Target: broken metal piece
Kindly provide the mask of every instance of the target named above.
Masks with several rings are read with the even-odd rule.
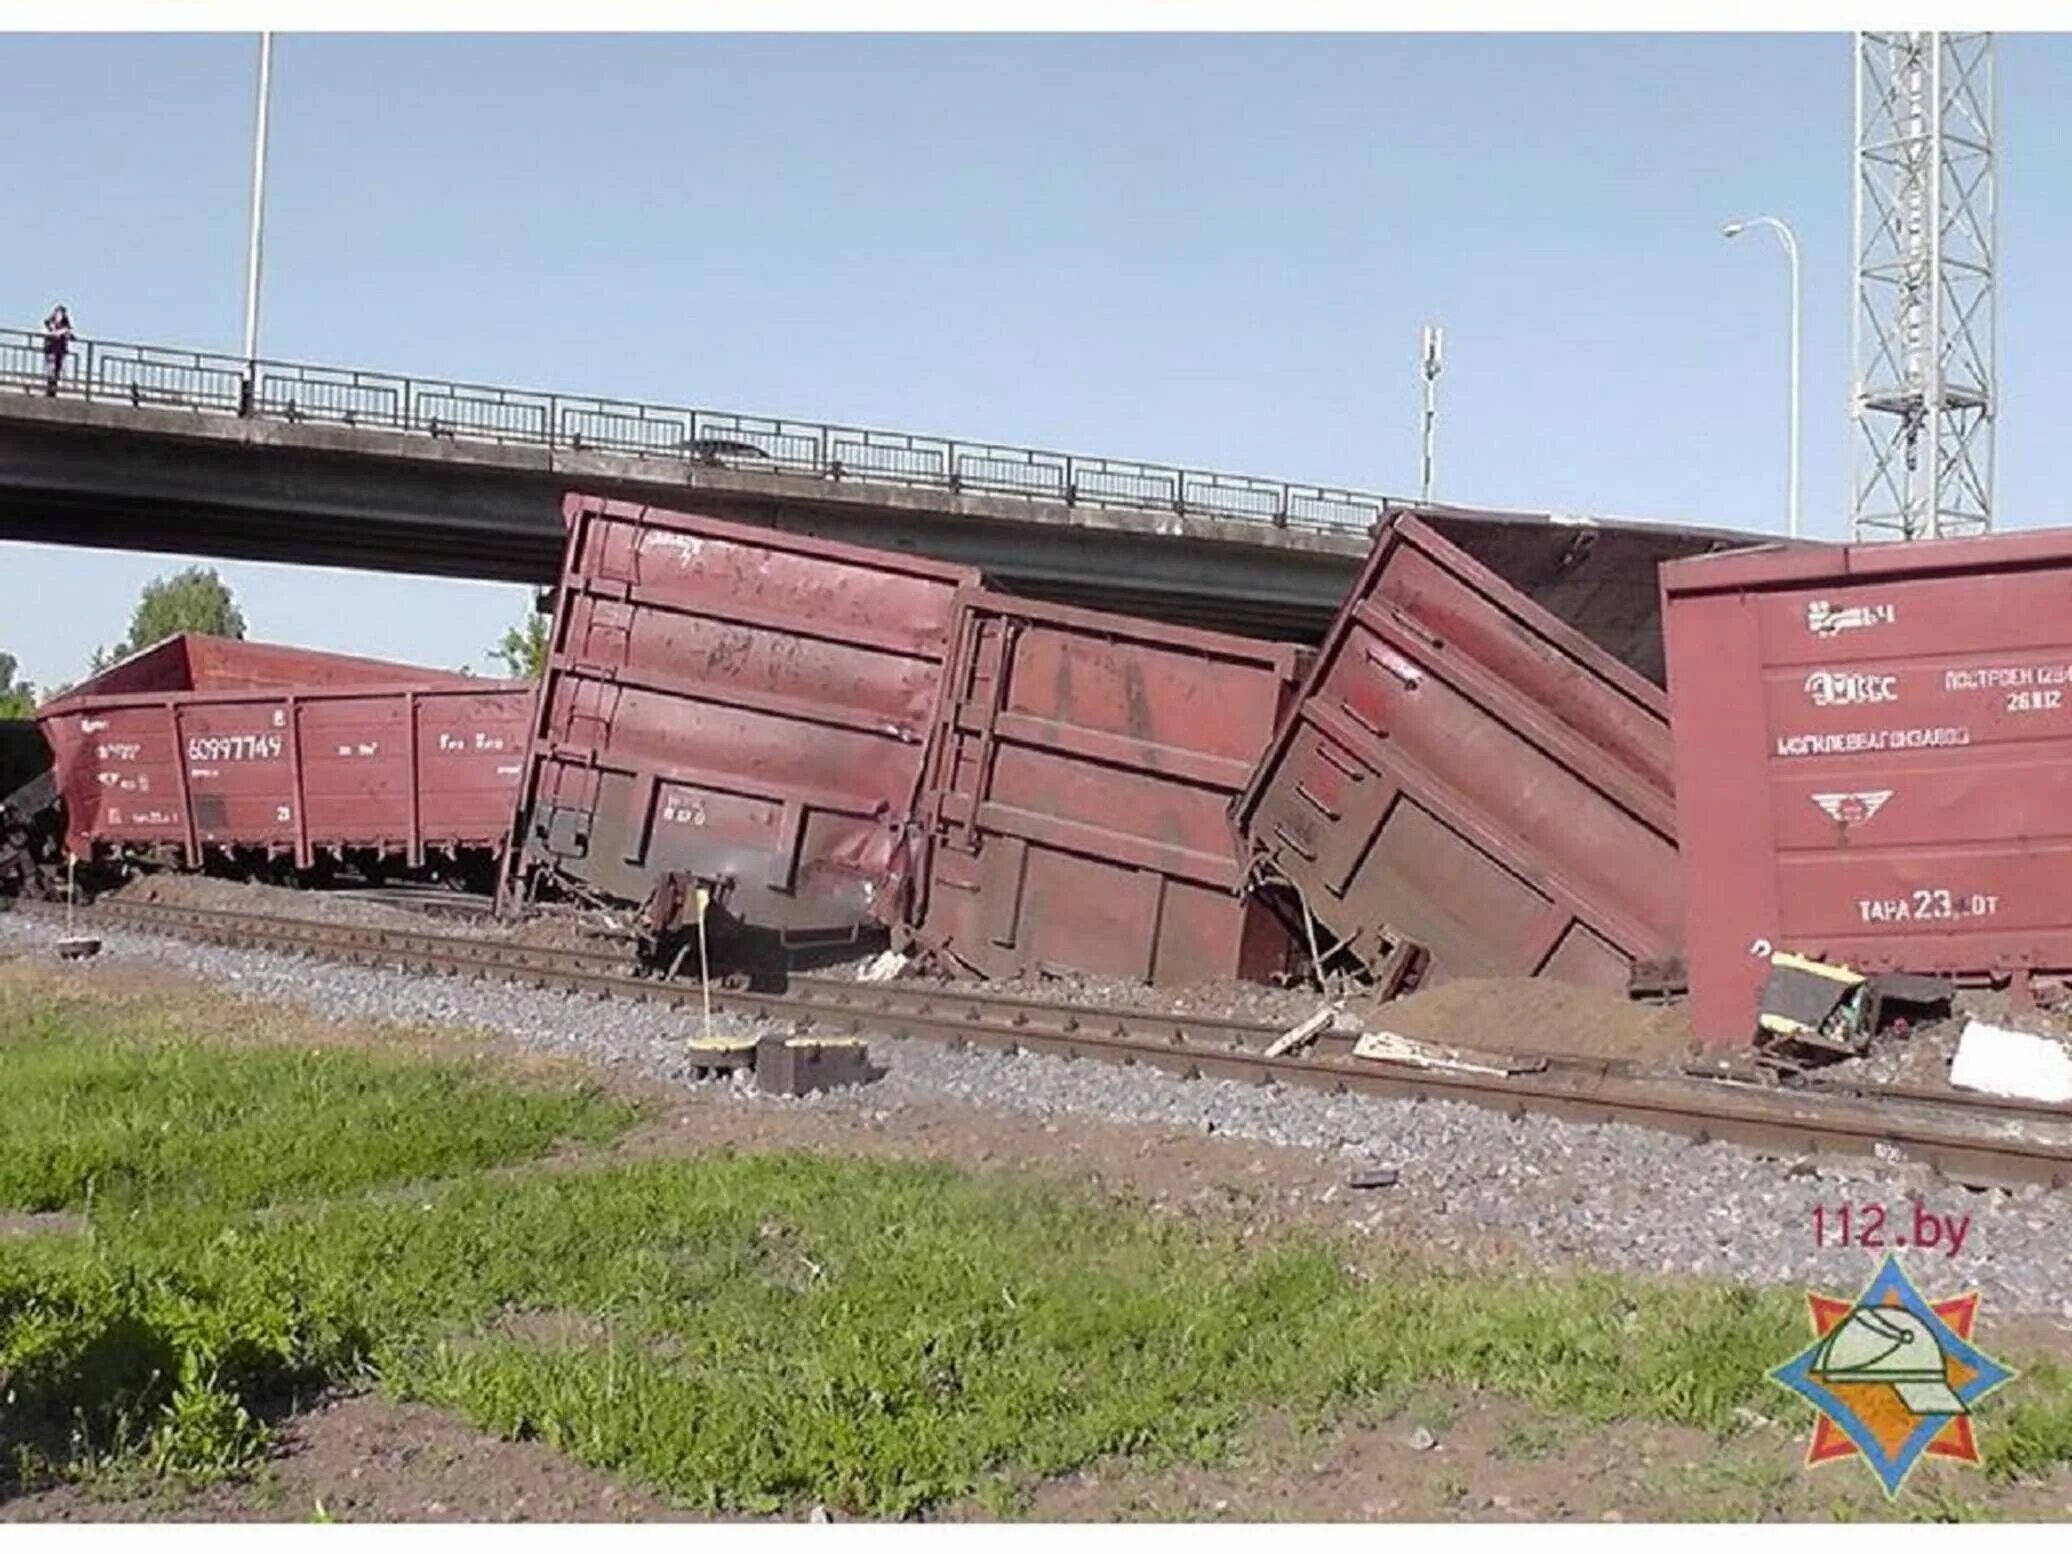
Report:
[[[1352,1056],[1363,1060],[1403,1064],[1423,1069],[1502,1076],[1544,1071],[1549,1063],[1544,1055],[1502,1053],[1455,1047],[1444,1047],[1418,1042],[1391,1032],[1375,1031],[1362,1034],[1355,1042]]]
[[[1324,1006],[1277,1038],[1265,1051],[1265,1056],[1271,1058],[1281,1057],[1308,1045],[1319,1035],[1330,1028],[1342,1006],[1334,1002]]]
[[[1760,1060],[1775,1068],[1798,1071],[1815,1062],[1861,1055],[1888,1020],[1888,1006],[1931,1007],[1949,1004],[1955,993],[1951,984],[1936,978],[1896,972],[1869,974],[1779,950],[1770,956],[1771,973],[1761,993],[1756,1043]]]

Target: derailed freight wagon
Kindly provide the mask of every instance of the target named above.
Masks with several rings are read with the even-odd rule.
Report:
[[[929,862],[916,936],[922,945],[983,976],[1067,970],[1171,984],[1238,978],[1262,980],[1285,965],[1290,942],[1281,920],[1244,892],[1246,866],[1228,812],[1292,698],[1305,654],[1290,646],[969,590],[963,593],[922,807]]]
[[[650,949],[689,943],[699,890],[707,891],[709,932],[755,931],[788,942],[841,938],[903,919],[914,862],[914,810],[959,588],[979,582],[973,569],[684,513],[572,494],[563,505],[568,536],[549,657],[531,740],[509,896],[551,892],[638,909]]]
[[[1667,566],[1662,572],[1684,865],[1689,892],[1689,965],[1694,1033],[1712,1045],[1750,1041],[1772,950],[1844,964],[1864,973],[1897,971],[2012,983],[2018,995],[2037,973],[2072,974],[2072,529],[1953,540],[1793,549],[1774,546]]]
[[[510,830],[530,716],[531,686],[345,655],[181,633],[112,667],[42,708],[37,716],[52,753],[66,849],[84,863],[112,862],[321,881],[342,864],[371,879],[408,874],[486,888],[493,885]]]
[[[48,853],[54,853],[55,817],[44,812],[52,807],[55,791],[49,747],[34,719],[0,720],[0,897],[41,893]]]
[[[1282,728],[1235,810],[1265,892],[1315,938],[1326,960],[1344,956],[1370,971],[1420,957],[1425,978],[1538,975],[1626,990],[1637,966],[1672,963],[1681,953],[1683,916],[1656,573],[1658,562],[1741,542],[1717,531],[1587,524],[1441,510],[1392,512],[1331,628],[1293,716]]]

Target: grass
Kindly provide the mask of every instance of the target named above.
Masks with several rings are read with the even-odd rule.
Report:
[[[200,1482],[246,1472],[283,1402],[327,1385],[371,1383],[633,1478],[684,1504],[752,1513],[819,1500],[850,1514],[900,1516],[1120,1457],[1145,1467],[1219,1460],[1265,1409],[1325,1418],[1399,1405],[1419,1388],[1484,1388],[1584,1424],[1631,1416],[1728,1431],[1736,1407],[1770,1400],[1758,1357],[1785,1347],[1800,1318],[1788,1295],[1605,1278],[1492,1280],[1352,1268],[1341,1245],[1311,1235],[1242,1243],[1050,1186],[938,1167],[796,1155],[726,1156],[483,1173],[574,1137],[599,1137],[627,1116],[598,1097],[520,1089],[461,1066],[354,1053],[225,1048],[46,1010],[0,1028],[0,1062],[21,1057],[34,1082],[0,1092],[0,1178],[18,1201],[127,1203],[130,1213],[95,1216],[92,1234],[0,1241],[0,1474],[142,1469],[163,1482]],[[2005,1475],[2072,1458],[2072,1379],[2052,1372],[1989,1423]],[[63,1147],[61,1117],[92,1146]]]
[[[1003,1470],[1044,1477],[1117,1455],[1149,1464],[1215,1460],[1259,1407],[1326,1408],[1410,1385],[1478,1384],[1587,1420],[1633,1414],[1719,1428],[1766,1384],[1736,1356],[1772,1347],[1794,1318],[1788,1303],[1725,1289],[1656,1289],[1604,1280],[1538,1280],[1498,1285],[1410,1275],[1376,1286],[1353,1274],[1330,1243],[1298,1238],[1255,1251],[1047,1189],[927,1167],[796,1156],[723,1157],[459,1180],[420,1194],[317,1206],[254,1221],[216,1211],[140,1218],[119,1238],[25,1246],[0,1291],[0,1312],[43,1313],[0,1359],[31,1408],[48,1417],[82,1395],[107,1401],[78,1428],[101,1451],[147,1422],[169,1473],[216,1470],[200,1442],[239,1432],[270,1396],[323,1379],[377,1377],[396,1394],[442,1404],[505,1436],[536,1438],[694,1505],[751,1512],[814,1499],[857,1513],[900,1516],[970,1493]],[[566,1341],[542,1342],[506,1321],[510,1312],[585,1313],[594,1322]]]
[[[623,1129],[634,1114],[621,1104],[583,1090],[521,1088],[487,1077],[475,1066],[324,1048],[274,1046],[231,1049],[209,1043],[159,1017],[60,1005],[26,1007],[12,994],[0,1006],[0,1068],[7,1090],[0,1102],[0,1207],[29,1211],[158,1208],[169,1204],[250,1207],[335,1195],[530,1159],[564,1140],[597,1141]]]
[[[1500,1448],[1500,1453],[1510,1459],[1520,1461],[1534,1461],[1549,1455],[1561,1444],[1562,1431],[1555,1421],[1535,1420],[1514,1428]]]

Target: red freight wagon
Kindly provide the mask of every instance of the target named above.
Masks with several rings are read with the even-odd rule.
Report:
[[[2072,971],[2072,529],[1960,540],[1746,551],[1663,568],[1679,808],[1690,911],[1688,960],[1695,1032],[1712,1044],[1751,1040],[1769,948],[1859,967],[1978,978]]]
[[[396,867],[492,878],[509,833],[530,713],[531,686],[342,655],[181,634],[113,667],[40,710],[38,718],[52,751],[69,849],[82,859],[132,857],[196,869],[211,861],[271,863],[308,871],[345,857],[377,872]]]
[[[568,539],[549,662],[531,744],[521,817],[525,881],[647,908],[647,928],[658,941],[691,923],[694,889],[711,889],[721,927],[751,926],[798,938],[900,921],[908,894],[914,809],[959,587],[979,581],[972,569],[683,513],[572,494],[564,505]]]
[[[971,590],[963,596],[922,810],[930,842],[926,903],[916,937],[985,976],[1064,968],[1171,984],[1267,975],[1287,961],[1287,933],[1276,917],[1244,893],[1243,857],[1227,813],[1290,700],[1303,656],[1298,648]]]
[[[1581,527],[1441,511],[1391,514],[1329,632],[1296,714],[1280,731],[1235,811],[1260,867],[1292,889],[1291,912],[1309,911],[1328,942],[1372,968],[1406,941],[1427,953],[1427,977],[1539,974],[1623,990],[1636,963],[1671,959],[1680,950],[1682,921],[1666,696],[1643,672],[1660,664],[1655,562],[1727,543],[1718,532],[1615,526]]]

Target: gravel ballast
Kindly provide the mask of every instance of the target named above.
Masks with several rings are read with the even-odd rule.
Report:
[[[930,1042],[871,1040],[873,1058],[890,1072],[873,1086],[788,1100],[727,1089],[728,1104],[856,1109],[894,1126],[902,1109],[945,1100],[1069,1121],[1079,1116],[1225,1135],[1339,1160],[1348,1172],[1377,1164],[1398,1168],[1397,1184],[1366,1193],[1334,1188],[1325,1195],[1350,1229],[1410,1224],[1440,1253],[1496,1236],[1551,1265],[1585,1265],[1658,1274],[1705,1275],[1854,1294],[1874,1269],[1879,1252],[1814,1243],[1813,1208],[1880,1203],[1888,1213],[1888,1236],[1909,1233],[1916,1196],[1925,1212],[1970,1218],[1962,1254],[1908,1253],[1909,1267],[1933,1294],[1977,1286],[1994,1308],[2072,1318],[2072,1222],[2061,1193],[1974,1191],[1936,1180],[1920,1166],[1864,1160],[1784,1160],[1622,1125],[1582,1126],[1441,1102],[1402,1101],[1171,1077],[1147,1068],[953,1049]],[[503,1033],[527,1046],[688,1082],[685,1041],[698,1032],[697,1012],[630,1001],[606,1001],[515,986],[367,969],[113,930],[101,933],[104,959],[181,969],[255,1000],[293,1002],[329,1019],[475,1027]],[[0,915],[0,942],[26,952],[49,948],[63,931],[47,922]],[[726,1033],[764,1034],[768,1022],[714,1018]]]

